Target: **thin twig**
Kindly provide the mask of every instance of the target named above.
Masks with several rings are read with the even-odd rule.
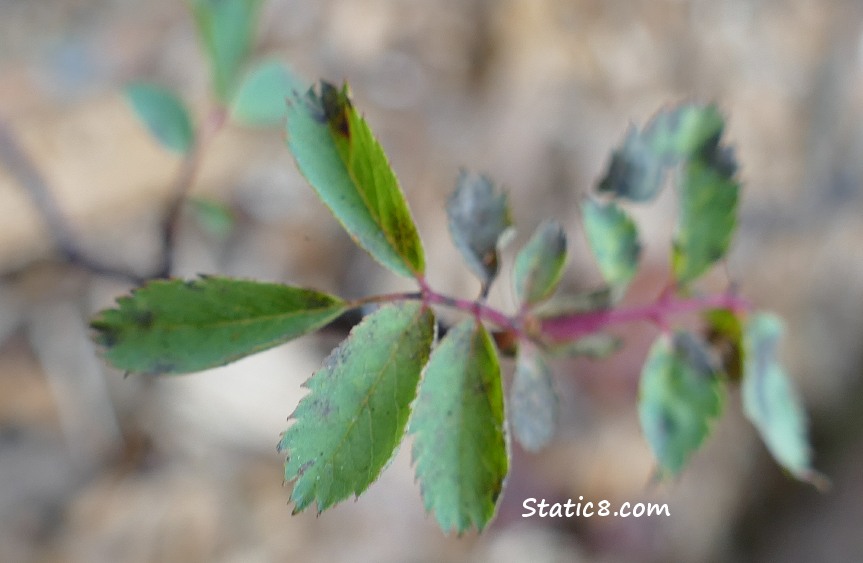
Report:
[[[170,277],[174,264],[176,240],[180,215],[188,194],[197,174],[205,148],[225,123],[228,113],[222,108],[216,108],[210,113],[190,151],[186,154],[181,164],[178,174],[171,191],[172,197],[168,205],[166,214],[162,224],[162,248],[160,264],[152,278],[165,278]]]
[[[31,159],[21,147],[13,131],[4,120],[0,118],[0,165],[6,168],[20,185],[45,223],[61,257],[69,263],[97,275],[115,278],[141,285],[150,279],[170,277],[174,264],[174,258],[179,218],[189,190],[195,179],[205,147],[224,124],[227,116],[224,108],[216,108],[209,116],[195,144],[182,161],[171,191],[171,196],[162,225],[160,259],[157,266],[152,273],[143,275],[102,262],[88,255],[80,246],[74,230],[55,199],[44,177]]]
[[[91,258],[79,247],[73,229],[54,198],[45,179],[33,162],[20,146],[12,130],[4,119],[0,119],[0,163],[22,187],[37,211],[42,217],[57,248],[64,260],[81,268],[99,275],[130,281],[136,284],[142,284],[146,278],[134,272],[116,267]]]

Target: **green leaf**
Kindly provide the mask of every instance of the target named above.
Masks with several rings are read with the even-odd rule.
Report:
[[[641,248],[635,223],[622,208],[613,202],[602,204],[595,200],[587,198],[582,208],[583,219],[588,242],[605,281],[612,286],[614,301],[622,295],[637,272]]]
[[[319,328],[335,318],[346,309],[345,303],[336,297],[316,291],[277,284],[213,277],[204,277],[196,280],[156,280],[119,299],[117,308],[104,310],[91,322],[95,342],[104,347],[107,360],[117,368],[129,372],[153,374],[177,374],[197,371],[227,363],[288,341]]]
[[[608,170],[598,186],[598,191],[602,193],[610,193],[617,197],[626,198],[632,201],[641,202],[649,201],[656,197],[661,189],[665,173],[665,163],[656,155],[643,135],[634,129],[630,129],[621,148],[614,150]]]
[[[474,526],[481,531],[492,518],[508,467],[507,445],[504,430],[504,408],[499,361],[494,345],[485,328],[472,320],[466,320],[449,331],[432,355],[421,384],[410,425],[410,433],[414,435],[413,456],[426,510],[433,511],[441,528],[461,533]]]
[[[724,127],[724,120],[715,105],[686,104],[671,110],[661,111],[651,119],[643,134],[653,153],[667,164],[674,165],[684,159],[693,158],[715,144],[721,135]]]
[[[195,219],[203,230],[215,237],[222,238],[228,236],[234,227],[235,221],[234,214],[228,206],[208,199],[196,198],[188,198],[187,203],[191,206]]]
[[[311,89],[304,95],[292,95],[289,99],[287,122],[288,145],[301,171],[321,199],[356,242],[381,264],[404,276],[421,278],[424,274],[425,262],[421,241],[400,187],[382,149],[364,120],[356,111],[348,98],[347,85],[341,90],[321,81],[320,94]]]
[[[237,84],[240,72],[254,41],[259,10],[263,0],[189,0],[199,36],[210,64],[214,93],[217,99],[224,103],[228,102]]]
[[[726,254],[735,228],[739,186],[736,182],[698,160],[693,160],[683,167],[679,189],[679,210],[676,235],[673,244],[673,270],[679,284],[685,285],[695,280]]]
[[[280,125],[284,122],[287,112],[287,99],[294,92],[305,92],[309,86],[285,64],[277,60],[268,60],[259,64],[247,73],[232,101],[231,114],[234,119],[246,125],[261,127]]]
[[[558,401],[554,388],[550,369],[540,353],[531,344],[523,342],[519,347],[509,404],[510,419],[515,436],[527,451],[538,451],[550,442],[554,434],[557,419]]]
[[[742,399],[745,413],[758,430],[767,447],[777,462],[799,479],[818,483],[819,475],[811,468],[811,451],[807,436],[806,417],[799,398],[777,357],[777,346],[783,331],[782,321],[773,314],[759,313],[749,319],[744,328],[744,366],[742,388]]]
[[[711,422],[720,415],[724,394],[724,387],[712,362],[705,345],[689,332],[677,332],[673,339],[663,335],[655,341],[643,369],[640,386],[639,413],[642,428],[660,466],[662,474],[678,475],[693,452],[697,450],[709,433]]]
[[[291,497],[297,513],[316,501],[318,513],[351,495],[359,495],[377,478],[403,437],[422,368],[428,359],[435,332],[433,311],[418,303],[405,302],[384,307],[366,317],[330,355],[322,367],[304,384],[311,391],[302,400],[292,415],[293,423],[283,435],[278,450],[289,452],[285,467],[285,480],[295,480]]]
[[[183,102],[171,91],[162,87],[148,83],[135,83],[128,86],[125,90],[126,97],[137,116],[144,124],[155,139],[166,149],[182,154],[188,152],[194,142],[194,133],[190,116]]]
[[[484,295],[499,272],[499,250],[502,238],[512,226],[512,220],[506,194],[497,192],[491,180],[487,176],[462,171],[458,178],[456,188],[448,199],[446,207],[450,233],[457,248],[462,254],[471,270],[480,278]]]
[[[513,269],[513,277],[516,294],[523,303],[530,305],[543,301],[552,295],[558,284],[562,275],[566,256],[566,239],[564,231],[558,223],[551,221],[546,221],[539,226],[529,241],[519,252],[516,257]]]

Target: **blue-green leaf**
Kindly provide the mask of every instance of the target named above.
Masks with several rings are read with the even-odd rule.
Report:
[[[304,384],[310,391],[291,416],[293,423],[282,436],[278,449],[289,452],[285,467],[285,480],[295,480],[291,496],[297,513],[316,501],[318,513],[351,495],[359,495],[377,478],[403,437],[422,368],[428,359],[435,330],[434,317],[430,309],[418,303],[407,302],[386,306],[366,317],[330,355],[322,367]]]
[[[656,197],[662,186],[666,166],[665,162],[654,153],[648,142],[641,133],[633,128],[628,132],[623,144],[620,148],[613,151],[611,161],[606,173],[598,185],[598,192],[607,193],[634,201],[641,202],[648,201]]]
[[[258,16],[262,0],[188,0],[197,26],[197,30],[210,64],[214,93],[219,100],[225,103],[229,101],[238,81],[240,72],[251,49],[254,40]]]
[[[245,75],[231,103],[231,114],[234,119],[246,125],[262,127],[282,125],[286,117],[288,98],[295,92],[304,92],[308,90],[308,84],[280,60],[267,60],[257,65]]]
[[[502,239],[512,226],[511,214],[505,193],[498,192],[490,179],[486,176],[462,171],[458,179],[456,188],[449,198],[446,206],[450,233],[456,246],[463,256],[471,270],[479,277],[485,293],[499,272],[499,247]]]
[[[557,419],[558,401],[554,388],[550,369],[539,351],[529,343],[523,341],[519,346],[513,382],[510,391],[509,411],[514,435],[527,451],[538,451],[550,442],[554,434]]]
[[[819,484],[823,479],[812,469],[811,450],[808,439],[806,417],[800,401],[777,356],[777,347],[783,331],[782,321],[773,314],[759,313],[749,319],[744,328],[744,366],[742,388],[742,397],[745,414],[755,426],[776,461],[797,478]]]
[[[582,206],[583,220],[588,241],[604,279],[612,288],[613,298],[616,299],[622,296],[637,271],[641,248],[635,223],[623,209],[614,202],[603,204],[588,197]]]
[[[195,137],[191,119],[188,111],[182,101],[171,91],[160,86],[148,83],[135,83],[128,86],[125,90],[126,97],[138,117],[157,141],[164,147],[174,152],[183,154],[189,151],[193,144]]]
[[[517,254],[513,268],[513,279],[516,293],[524,304],[531,305],[543,301],[552,295],[562,276],[566,255],[566,238],[562,227],[554,221],[546,221],[539,226],[529,241]]]
[[[689,332],[677,332],[672,341],[668,336],[662,335],[655,341],[642,372],[639,396],[639,416],[644,433],[659,463],[662,474],[676,475],[681,471],[693,452],[697,450],[709,433],[711,422],[720,415],[724,394],[724,388],[705,345]]]

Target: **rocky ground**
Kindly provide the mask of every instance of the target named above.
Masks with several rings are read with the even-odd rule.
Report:
[[[598,280],[581,237],[576,204],[603,171],[609,151],[631,123],[642,123],[664,104],[686,99],[716,101],[727,115],[744,182],[740,230],[727,268],[749,299],[784,316],[789,329],[782,355],[811,412],[817,466],[834,481],[824,495],[788,479],[773,463],[733,399],[714,435],[678,481],[651,486],[652,460],[638,426],[635,406],[638,370],[655,329],[643,325],[626,331],[628,347],[613,360],[555,365],[564,413],[555,443],[539,455],[517,450],[497,520],[482,536],[444,537],[423,511],[407,449],[403,449],[369,492],[324,514],[291,516],[275,444],[303,390],[299,386],[316,368],[338,335],[313,336],[217,370],[178,378],[124,378],[101,363],[87,337],[86,319],[130,287],[59,263],[44,223],[12,176],[0,168],[0,561],[394,561],[850,561],[863,556],[861,535],[863,351],[863,5],[853,2],[514,0],[493,1],[271,0],[265,4],[258,55],[280,57],[308,78],[346,79],[399,174],[427,248],[432,285],[469,296],[477,285],[458,263],[446,232],[443,205],[461,166],[486,172],[510,192],[521,242],[547,216],[565,224],[573,247],[565,285],[581,288]],[[36,163],[86,248],[101,259],[143,272],[156,260],[158,223],[179,161],[152,144],[125,104],[119,90],[131,79],[151,79],[180,90],[201,116],[208,110],[206,70],[183,2],[115,0],[0,1],[0,117]],[[232,235],[215,238],[184,215],[177,250],[177,276],[213,273],[289,282],[356,296],[403,287],[353,246],[298,175],[278,133],[229,127],[211,146],[192,192],[229,204],[239,217]],[[670,518],[523,520],[521,503],[527,496],[562,501],[583,498],[669,503]],[[667,245],[674,200],[667,197],[639,213],[647,246],[646,262],[628,300],[639,303],[653,298],[667,272]],[[491,297],[502,306],[512,306],[512,293],[504,282]]]

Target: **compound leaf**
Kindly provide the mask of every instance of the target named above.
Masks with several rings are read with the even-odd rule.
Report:
[[[384,307],[366,317],[330,355],[322,367],[304,384],[311,391],[301,401],[291,417],[295,421],[282,436],[278,450],[289,452],[285,467],[285,480],[295,480],[291,497],[297,513],[316,501],[318,513],[351,495],[359,495],[377,478],[403,437],[422,368],[428,359],[435,331],[433,312],[422,304],[407,302]]]
[[[191,119],[188,111],[183,103],[173,92],[160,86],[148,83],[135,83],[128,86],[125,90],[125,95],[137,116],[144,124],[153,137],[166,149],[182,154],[188,152],[194,142],[195,137]]]
[[[278,284],[214,277],[203,277],[193,281],[173,280],[155,280],[117,301],[117,308],[104,310],[91,322],[96,343],[104,347],[107,360],[117,368],[129,372],[153,374],[177,374],[197,371],[227,363],[288,341],[319,328],[345,311],[346,305],[342,300],[321,292]]]
[[[280,125],[284,122],[287,112],[287,99],[294,92],[305,92],[309,86],[285,64],[277,60],[267,60],[257,65],[245,75],[232,101],[231,112],[232,117],[245,125],[261,127]]]
[[[514,435],[527,451],[537,451],[549,443],[553,436],[557,419],[558,401],[554,389],[551,372],[543,357],[535,347],[526,342],[522,342],[519,347],[514,376],[510,392],[509,411]]]
[[[492,518],[508,467],[507,445],[504,428],[504,408],[499,361],[493,342],[483,325],[472,320],[466,320],[450,330],[432,354],[419,390],[410,424],[410,433],[414,435],[413,456],[426,510],[433,511],[441,528],[461,533],[473,526],[482,530]]]
[[[583,219],[588,242],[605,281],[612,286],[614,300],[619,298],[625,291],[637,271],[641,248],[635,223],[623,209],[614,202],[603,204],[593,199],[587,198],[582,208]]]
[[[739,187],[737,182],[725,175],[719,170],[696,158],[683,166],[679,186],[679,209],[676,234],[674,239],[672,261],[674,274],[679,284],[685,285],[695,280],[726,254],[736,225],[736,214]]]
[[[705,345],[689,332],[677,332],[672,339],[664,335],[659,337],[652,347],[643,369],[640,383],[639,416],[644,433],[658,461],[662,474],[676,475],[680,472],[693,452],[697,450],[709,433],[711,422],[720,414],[724,395],[724,387],[712,362]]]
[[[776,461],[797,478],[817,483],[820,478],[811,466],[811,452],[807,437],[806,418],[798,396],[777,357],[777,346],[783,331],[782,321],[773,314],[759,313],[749,319],[744,328],[744,363],[742,387],[742,398],[745,413],[758,430],[767,447]]]
[[[325,82],[320,83],[320,94],[311,89],[305,95],[293,94],[289,97],[287,117],[288,145],[301,171],[321,199],[356,242],[380,263],[396,273],[409,277],[422,277],[425,267],[423,248],[415,225],[400,187],[383,151],[365,121],[353,107],[349,99],[346,85],[340,90]]]
[[[253,44],[258,15],[262,0],[190,0],[190,5],[196,24],[199,36],[210,64],[214,95],[222,102],[228,102],[237,84],[240,72]]]
[[[546,299],[554,292],[562,276],[566,255],[566,239],[564,231],[558,223],[551,221],[546,221],[539,226],[528,242],[519,252],[516,257],[513,269],[514,284],[516,293],[524,304],[531,305]]]
[[[511,229],[512,221],[506,194],[498,192],[490,179],[483,175],[462,171],[459,176],[455,190],[448,199],[446,206],[450,233],[456,246],[463,256],[471,270],[479,277],[485,293],[499,272],[499,249],[502,237]]]

